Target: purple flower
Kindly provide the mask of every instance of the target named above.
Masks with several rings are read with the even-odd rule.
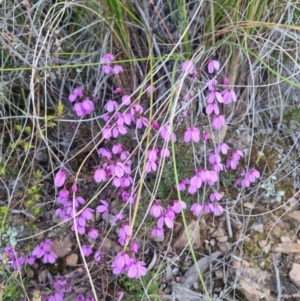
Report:
[[[64,299],[64,293],[62,291],[58,291],[53,294],[49,295],[48,300],[49,301],[63,301]]]
[[[120,74],[118,73],[123,72],[123,70],[122,66],[118,65],[114,65],[112,69],[112,72],[115,74]]]
[[[234,91],[230,89],[227,89],[221,92],[221,93],[223,97],[224,103],[224,104],[228,104],[232,101],[235,102],[237,101],[237,97]]]
[[[108,64],[112,62],[112,60],[113,62],[115,58],[114,57],[111,53],[109,53],[105,54],[100,60],[100,63],[104,64]]]
[[[134,259],[130,266],[128,270],[127,274],[129,278],[134,278],[136,279],[142,276],[145,276],[147,272],[147,269],[143,266],[145,266],[145,263],[142,261],[136,261]]]
[[[198,217],[201,213],[203,209],[202,205],[201,205],[198,203],[194,203],[191,208],[190,210],[191,210],[194,215]]]
[[[256,169],[252,168],[245,173],[244,177],[245,178],[241,180],[241,186],[246,188],[250,186],[251,184],[251,183],[255,182],[256,179],[260,177],[260,173]]]
[[[117,301],[121,301],[122,297],[123,299],[124,294],[125,293],[121,291],[117,293]]]
[[[132,242],[130,246],[132,251],[135,253],[139,252],[138,251],[138,244],[136,242]]]
[[[11,264],[11,267],[15,270],[19,270],[21,266],[25,263],[25,259],[22,257],[18,257],[20,258],[14,258],[14,259]]]
[[[191,128],[188,128],[184,134],[184,142],[186,143],[190,142],[191,138],[194,142],[198,143],[200,138],[199,135],[200,137],[200,132],[198,128],[194,127],[189,127]]]
[[[173,142],[176,142],[176,136],[172,131],[171,127],[168,125],[167,125],[163,127],[160,132],[161,137],[167,142],[168,142],[172,139]]]
[[[188,60],[184,62],[181,67],[183,72],[186,72],[191,75],[195,74],[196,72],[195,64],[192,61]]]
[[[127,270],[128,266],[130,263],[130,258],[127,254],[123,252],[119,252],[116,257],[114,261],[113,261],[111,265],[113,269],[113,274],[118,275],[122,273]]]
[[[213,123],[212,124],[215,129],[220,130],[222,127],[226,125],[225,118],[221,115],[215,115],[213,119]]]
[[[56,187],[60,187],[63,186],[66,180],[67,176],[65,172],[61,170],[57,172],[54,179],[54,184]]]
[[[75,300],[76,301],[85,301],[85,298],[83,294],[79,294],[79,296],[78,294]]]
[[[118,242],[123,246],[131,235],[132,232],[129,225],[128,224],[124,224],[119,230],[119,238]]]
[[[82,245],[82,252],[85,257],[87,257],[92,254],[92,249],[90,245]]]
[[[55,252],[54,254],[54,252],[50,250],[46,250],[44,253],[42,261],[44,262],[42,263],[48,263],[48,262],[52,264],[55,263],[57,256]]]
[[[220,103],[223,103],[224,102],[221,93],[216,90],[212,90],[208,95],[206,98],[206,100],[209,104],[213,103],[215,99]]]
[[[105,106],[104,107],[108,112],[112,112],[118,110],[118,106],[119,107],[116,101],[114,100],[108,100]]]
[[[78,102],[74,104],[73,109],[78,117],[83,117],[85,115],[85,111],[82,105],[82,103]]]
[[[174,225],[173,220],[175,219],[175,215],[173,211],[172,211],[170,207],[166,212],[162,214],[158,220],[157,224],[158,228],[163,228],[163,224],[166,224],[167,227],[171,229],[173,226]]]
[[[101,252],[98,250],[97,250],[94,255],[94,259],[96,262],[100,262],[102,258]]]
[[[178,213],[177,214],[181,212],[181,209],[186,209],[187,206],[186,203],[180,200],[174,200],[173,203],[172,209],[174,213]]]
[[[161,200],[157,199],[155,204],[152,205],[150,211],[150,215],[151,215],[156,218],[160,217],[163,211],[163,207],[160,205],[160,201]]]
[[[220,152],[225,155],[225,153],[226,155],[229,149],[230,149],[228,145],[224,143],[222,143],[216,147],[216,153],[220,153]]]
[[[90,99],[86,98],[81,104],[81,106],[84,112],[84,115],[87,115],[93,112],[94,110],[94,105],[92,101]]]
[[[27,262],[29,265],[33,265],[35,262],[35,257],[34,256],[30,254],[30,256],[29,254],[27,258]]]
[[[208,64],[208,71],[211,75],[216,69],[217,72],[220,68],[220,63],[216,60],[210,60]]]
[[[89,230],[88,235],[88,236],[90,239],[94,239],[94,240],[98,237],[99,233],[98,230],[92,228],[92,229]]]
[[[208,116],[212,114],[213,112],[217,115],[219,115],[220,111],[219,112],[219,108],[217,104],[213,102],[214,103],[210,103],[206,108],[206,113]]]
[[[164,235],[164,230],[162,228],[156,227],[152,229],[151,234],[153,237],[163,237]]]
[[[94,179],[96,183],[100,183],[106,179],[106,171],[103,169],[98,168],[95,172],[94,177]]]
[[[109,65],[106,65],[102,66],[102,72],[107,75],[111,73],[112,71],[113,73],[113,70],[111,66]]]
[[[212,202],[216,200],[218,201],[222,199],[223,195],[216,191],[215,191],[211,193],[210,196],[210,201],[212,201]]]

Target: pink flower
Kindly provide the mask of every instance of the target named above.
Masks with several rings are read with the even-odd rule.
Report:
[[[173,203],[172,209],[174,213],[178,213],[177,214],[181,212],[182,209],[186,209],[187,206],[186,203],[180,200],[174,200]]]
[[[56,187],[60,187],[63,186],[66,180],[67,176],[65,172],[61,170],[57,172],[54,179],[54,184]]]
[[[210,60],[208,64],[208,71],[211,75],[216,69],[217,72],[220,68],[220,63],[216,60]]]
[[[221,93],[223,97],[224,103],[224,104],[228,104],[232,101],[235,102],[237,101],[237,97],[234,91],[230,89],[227,89],[221,92]]]
[[[91,246],[87,245],[82,245],[82,252],[85,257],[87,257],[92,254],[92,250]]]
[[[198,128],[191,126],[193,127],[188,128],[184,134],[184,142],[186,143],[190,142],[191,138],[194,142],[198,143],[200,138],[199,135],[200,137],[200,132]]]
[[[238,150],[234,150],[236,151],[233,151],[232,156],[233,159],[237,161],[239,161],[241,157],[242,157],[244,156],[242,151]]]
[[[121,301],[122,297],[123,299],[124,294],[125,293],[121,291],[117,293],[117,301]]]
[[[191,75],[195,74],[196,72],[195,64],[192,61],[188,60],[184,62],[181,67],[183,72],[186,72]]]
[[[122,66],[118,65],[114,65],[112,69],[112,72],[115,74],[120,74],[118,73],[123,72],[123,70]]]
[[[172,139],[173,142],[176,142],[176,136],[172,131],[171,127],[168,125],[167,125],[162,128],[160,133],[162,138],[166,141],[168,142]]]
[[[206,100],[209,104],[213,103],[215,99],[220,103],[223,103],[224,102],[221,93],[216,90],[212,90],[208,95],[206,98]]]
[[[84,111],[84,115],[87,115],[93,112],[94,110],[94,105],[92,101],[90,99],[86,98],[81,104],[81,106]]]
[[[217,115],[219,115],[220,112],[219,109],[218,105],[215,103],[210,103],[206,108],[206,113],[208,116],[212,114],[213,112]]]
[[[216,147],[216,152],[218,153],[222,152],[221,153],[225,155],[225,153],[226,155],[229,149],[230,149],[228,145],[224,143],[222,143]]]
[[[136,261],[134,259],[132,263],[131,263],[129,268],[127,274],[129,278],[134,278],[136,279],[142,276],[145,276],[147,272],[147,269],[143,266],[145,266],[145,263],[141,261]]]
[[[170,157],[170,152],[168,148],[162,148],[160,152],[160,156],[163,158],[166,157]]]
[[[152,229],[151,234],[153,237],[163,237],[164,235],[164,230],[162,228],[156,227]]]
[[[125,245],[126,241],[131,237],[132,232],[129,225],[128,224],[124,224],[119,230],[119,239],[118,241],[122,246]]]
[[[213,120],[212,124],[215,129],[219,130],[224,126],[226,125],[225,118],[221,115],[215,115],[213,119]]]
[[[83,89],[80,87],[76,87],[73,92],[73,94],[77,95],[80,99],[81,98],[83,97]]]
[[[201,205],[198,203],[194,203],[191,208],[190,210],[191,210],[194,215],[198,217],[201,213],[203,209],[202,205]]]
[[[127,106],[131,104],[131,100],[129,95],[126,94],[122,96],[122,104]]]
[[[218,201],[222,199],[223,195],[216,191],[215,191],[211,193],[210,196],[210,201],[212,201],[212,202],[216,200]]]
[[[160,200],[158,199],[155,201],[156,203],[152,205],[150,211],[150,215],[151,215],[156,218],[160,217],[163,211],[163,208],[160,204]]]
[[[102,147],[98,150],[98,153],[102,158],[105,157],[108,159],[111,159],[112,157],[112,153],[108,150]]]
[[[83,108],[81,103],[79,102],[78,102],[74,104],[73,109],[78,117],[81,117],[85,115],[84,108]]]
[[[146,91],[148,95],[149,95],[154,92],[155,88],[153,86],[149,85],[146,86]]]
[[[106,179],[106,171],[103,169],[98,168],[95,172],[94,175],[94,179],[96,183],[100,183]]]
[[[241,186],[246,188],[250,186],[251,184],[251,183],[255,182],[256,179],[260,177],[260,173],[256,169],[252,168],[245,173],[244,177],[245,178],[241,180]]]
[[[128,266],[130,263],[130,258],[126,253],[122,252],[121,252],[119,253],[118,253],[115,259],[112,263],[111,265],[113,269],[113,274],[118,275],[122,273],[127,270]]]
[[[118,87],[114,90],[114,94],[117,94],[121,92],[123,90],[119,87]]]
[[[102,258],[101,252],[99,251],[100,250],[96,251],[94,255],[94,259],[96,262],[100,262]]]
[[[138,244],[136,242],[132,242],[130,246],[132,251],[135,253],[139,252],[138,251]]]
[[[155,162],[157,159],[157,154],[158,150],[156,149],[151,149],[153,150],[148,150],[147,155],[147,157],[148,161],[153,162]]]
[[[163,224],[167,224],[165,225],[169,228],[173,228],[173,220],[175,219],[175,215],[171,208],[166,211],[166,212],[161,215],[157,223],[158,228],[163,228]]]
[[[211,208],[211,212],[216,216],[217,216],[221,215],[224,211],[224,209],[220,204],[216,203],[214,203]]]
[[[182,181],[178,183],[178,185],[177,189],[180,191],[185,191],[186,187],[186,185],[190,183],[189,179],[183,179]]]
[[[92,228],[92,229],[89,230],[88,235],[88,236],[90,239],[94,239],[94,240],[98,237],[99,233],[98,230]]]
[[[116,101],[114,100],[108,100],[105,106],[104,107],[108,112],[112,112],[118,110],[118,106],[119,107]]]
[[[108,64],[112,62],[112,60],[113,62],[115,58],[114,57],[111,53],[108,53],[106,54],[100,59],[100,63]]]
[[[102,67],[102,72],[107,75],[111,73],[112,71],[113,73],[113,70],[110,65],[105,65],[103,66]]]
[[[77,97],[78,96],[73,93],[69,95],[69,100],[70,102],[74,102],[77,98]]]
[[[236,169],[238,165],[238,161],[235,160],[231,158],[232,159],[228,159],[226,162],[226,168],[232,168],[230,169],[234,170]]]
[[[109,204],[104,200],[100,200],[100,203],[103,205],[101,205],[96,208],[96,212],[102,213],[103,216],[106,216],[109,212]]]

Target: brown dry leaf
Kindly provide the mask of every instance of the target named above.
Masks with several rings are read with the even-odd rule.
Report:
[[[52,251],[55,252],[58,257],[61,258],[67,255],[71,250],[72,245],[73,245],[70,238],[70,235],[66,235],[62,240],[54,240],[54,241],[51,247]]]
[[[291,271],[289,273],[289,277],[292,283],[293,282],[299,289],[300,287],[300,265],[296,263],[293,263]]]
[[[75,266],[77,264],[78,260],[78,255],[75,253],[73,253],[66,257],[66,265],[69,266]]]
[[[187,228],[188,234],[191,240],[191,242],[194,248],[196,249],[200,248],[201,244],[200,237],[200,228],[198,222],[194,220],[191,220],[188,225]],[[174,243],[174,248],[178,249],[182,249],[186,247],[188,243],[188,238],[186,234],[184,227],[180,232],[177,238]]]
[[[296,243],[291,243],[288,242],[284,243],[280,243],[273,246],[272,251],[273,252],[277,252],[287,254],[296,253],[300,253],[300,245]]]

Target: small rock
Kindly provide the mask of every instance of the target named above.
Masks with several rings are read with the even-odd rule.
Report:
[[[261,233],[264,233],[264,228],[263,224],[253,224],[253,226],[252,226],[254,231]]]
[[[296,253],[300,253],[300,245],[296,243],[290,243],[286,242],[288,243],[280,243],[273,246],[272,250],[273,252],[277,252],[287,254]]]
[[[246,201],[243,205],[244,207],[250,209],[254,209],[255,207],[255,205],[251,203],[247,202]]]
[[[210,242],[209,242],[212,247],[213,247],[217,244],[216,243],[215,239],[210,239]]]
[[[222,252],[224,254],[225,254],[230,250],[231,246],[232,245],[227,242],[219,242],[218,241],[217,246],[221,253]]]
[[[209,235],[210,233],[211,237],[215,238],[219,237],[223,237],[225,235],[225,231],[224,228],[218,227],[220,228],[214,229],[216,228],[212,227],[209,230]]]
[[[216,270],[215,273],[215,277],[218,279],[222,279],[223,277],[223,271],[221,270]]]
[[[228,240],[228,236],[224,235],[226,236],[218,237],[216,237],[216,240],[221,243],[229,241]]]
[[[48,274],[48,270],[45,269],[45,270],[40,271],[38,274],[38,278],[39,282],[44,283],[46,279]]]
[[[270,252],[271,248],[271,244],[270,243],[268,244],[263,248],[263,252],[267,254]]]
[[[187,228],[188,233],[192,243],[193,247],[196,249],[200,248],[201,244],[200,237],[200,228],[198,222],[194,220],[191,220],[188,225]],[[174,248],[178,249],[182,249],[185,248],[188,243],[188,238],[185,232],[185,231],[184,227],[180,232],[180,233],[174,244]]]
[[[263,248],[267,245],[267,241],[265,240],[261,240],[263,241],[259,241],[258,244],[261,248]]]
[[[73,253],[66,257],[66,265],[69,266],[75,266],[77,264],[78,260],[78,255],[75,253]]]
[[[292,242],[290,238],[291,237],[286,236],[288,235],[284,235],[280,237],[280,241],[283,243],[291,243]]]
[[[300,287],[300,265],[296,263],[293,263],[292,266],[292,268],[290,272],[289,271],[289,275],[291,282],[293,282],[299,289]]]

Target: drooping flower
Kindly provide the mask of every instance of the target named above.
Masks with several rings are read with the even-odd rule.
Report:
[[[186,72],[191,75],[195,74],[197,72],[195,66],[195,65],[192,61],[188,60],[184,62],[183,62],[181,66],[182,71],[185,72]]]
[[[218,71],[220,68],[220,63],[216,60],[210,60],[208,64],[208,71],[211,75],[214,71]]]
[[[66,180],[67,176],[66,172],[62,170],[61,170],[57,172],[54,179],[54,184],[56,187],[60,187],[63,186]]]
[[[199,143],[200,137],[200,133],[199,129],[193,126],[189,128],[188,128],[184,134],[184,142],[189,144],[190,140],[192,140],[197,143],[198,141]]]
[[[133,260],[131,263],[129,268],[127,274],[129,278],[133,278],[137,279],[138,278],[146,275],[147,271],[148,270],[144,267],[145,265],[146,264],[142,261],[137,261]]]

